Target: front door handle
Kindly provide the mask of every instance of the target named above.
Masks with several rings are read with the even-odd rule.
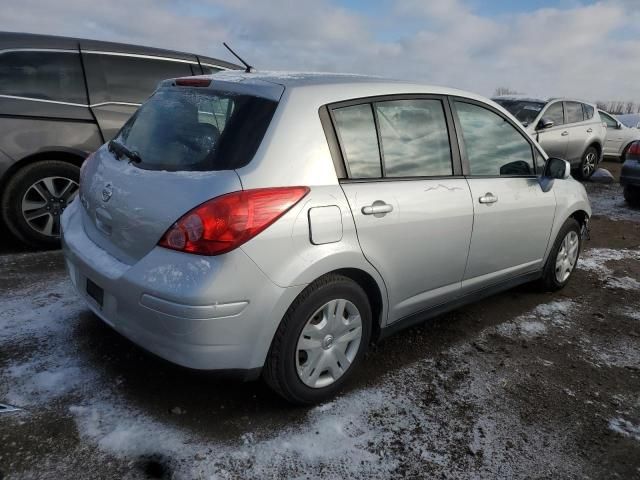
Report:
[[[561,136],[565,136],[569,135],[569,132],[567,131],[563,131],[561,134]]]
[[[593,131],[593,129],[591,128],[589,128],[585,131],[588,133],[592,133]]]
[[[498,201],[498,197],[489,192],[479,198],[479,202],[483,204],[490,204],[494,203]]]
[[[379,215],[389,213],[393,211],[393,206],[382,201],[376,201],[371,205],[363,206],[361,210],[364,215]]]

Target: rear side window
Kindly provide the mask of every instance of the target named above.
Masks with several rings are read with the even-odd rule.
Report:
[[[145,169],[177,171],[203,171],[241,168],[250,162],[262,140],[277,106],[277,102],[250,95],[196,88],[171,87],[158,90],[136,113],[125,125],[115,139],[139,154],[141,161],[138,166]]]
[[[554,126],[562,125],[565,123],[562,102],[557,102],[550,105],[544,113],[543,118],[550,120],[554,122]]]
[[[216,73],[222,70],[219,68],[214,67],[206,65],[201,65],[201,68],[203,72],[203,74],[208,75]]]
[[[438,176],[452,175],[452,158],[444,110],[441,101],[426,99],[411,99],[380,102],[374,104],[378,122],[382,147],[385,176],[390,177]]]
[[[473,104],[456,101],[455,106],[462,130],[462,135],[471,175],[485,176],[512,175],[535,175],[535,170],[531,145],[516,128],[499,115],[485,108]]]
[[[566,117],[567,117],[566,123],[576,123],[584,121],[584,116],[582,108],[582,104],[577,102],[565,102]]]
[[[371,104],[358,105],[340,108],[333,110],[338,136],[348,167],[350,178],[378,178],[382,176],[381,165],[375,123]]]
[[[87,103],[85,86],[79,54],[72,52],[22,51],[6,52],[0,55],[0,94],[48,100],[85,104]]]
[[[584,119],[587,120],[592,119],[594,115],[595,109],[590,105],[586,104],[582,104],[584,116]]]
[[[92,104],[106,102],[142,103],[154,92],[160,82],[166,79],[193,75],[189,63],[116,55],[88,53],[84,55],[90,94]]]

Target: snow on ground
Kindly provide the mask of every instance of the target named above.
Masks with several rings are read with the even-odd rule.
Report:
[[[577,268],[583,270],[596,273],[604,282],[605,287],[613,289],[636,290],[640,290],[640,282],[633,278],[626,275],[618,277],[614,276],[614,272],[609,262],[619,262],[633,260],[640,260],[640,250],[623,249],[619,250],[603,248],[596,248],[583,252],[578,262]]]
[[[509,472],[503,426],[522,423],[512,411],[495,409],[501,386],[513,380],[487,376],[483,366],[470,364],[467,359],[474,347],[465,342],[451,348],[446,354],[459,371],[452,376],[445,375],[432,359],[425,359],[384,376],[375,387],[360,389],[310,410],[303,422],[274,431],[258,431],[231,442],[213,440],[189,429],[162,422],[128,402],[118,391],[118,384],[97,371],[75,350],[71,335],[79,316],[87,311],[62,273],[57,273],[8,297],[0,294],[0,303],[8,307],[0,316],[0,347],[33,342],[38,345],[27,359],[19,356],[0,368],[0,397],[29,411],[66,397],[72,399],[68,411],[74,418],[80,439],[94,445],[106,454],[125,459],[136,459],[142,456],[159,456],[170,464],[175,478],[236,478],[240,471],[245,478],[381,478],[393,475],[406,461],[418,465],[426,463],[449,472],[462,460],[453,456],[461,449],[452,447],[472,437],[471,443],[462,447],[475,453],[469,461],[478,462],[478,470]],[[530,337],[548,334],[554,328],[565,328],[575,307],[572,301],[555,301],[541,306],[513,320],[483,332],[480,337],[493,333]],[[537,435],[535,425],[519,426],[533,440]],[[521,462],[536,467],[537,458],[522,458]],[[425,397],[442,399],[425,408]],[[475,412],[475,419],[469,419],[469,411]],[[460,409],[460,414],[452,415],[452,410]],[[549,455],[554,455],[551,443]]]
[[[574,302],[567,300],[562,301],[554,301],[548,304],[543,304],[538,306],[530,312],[515,318],[499,325],[496,329],[500,335],[512,338],[517,336],[530,337],[540,336],[546,334],[548,330],[548,326],[554,326],[564,328],[568,326],[568,317],[575,306]]]
[[[609,421],[609,428],[613,431],[621,435],[632,438],[640,442],[640,425],[633,424],[633,423],[625,419],[621,418],[614,418]]]
[[[612,220],[616,220],[640,221],[640,209],[631,207],[624,199],[622,189],[619,185],[605,185],[589,183],[584,184],[587,190],[593,211],[593,215],[605,216]]]
[[[315,476],[321,467],[324,478],[368,478],[389,476],[409,457],[439,465],[455,465],[450,444],[456,441],[449,433],[466,429],[462,421],[437,415],[438,409],[422,409],[424,389],[438,391],[436,395],[449,398],[447,405],[462,402],[481,412],[494,393],[487,389],[480,371],[464,388],[447,393],[443,391],[441,374],[432,360],[424,360],[383,377],[377,386],[358,390],[310,410],[303,423],[272,432],[259,432],[245,435],[237,442],[226,443],[205,438],[201,434],[159,421],[125,400],[118,392],[118,386],[96,370],[76,351],[71,336],[79,315],[85,314],[86,309],[63,274],[59,272],[12,294],[11,299],[0,293],[0,301],[5,307],[0,315],[0,349],[12,345],[37,343],[29,355],[13,358],[0,368],[0,397],[29,411],[66,397],[72,399],[68,410],[75,420],[80,438],[92,443],[107,454],[123,458],[138,458],[144,455],[159,455],[170,460],[177,478],[232,478],[241,470],[247,479],[280,476],[307,478]],[[572,302],[555,302],[539,307],[516,323],[525,335],[543,335],[557,317],[563,317],[570,312]],[[487,412],[475,428],[473,449],[493,449],[491,435],[501,423]],[[449,352],[454,361],[464,365],[465,351],[473,347],[465,344]],[[401,453],[392,449],[398,442],[404,446]],[[421,441],[411,441],[416,435]]]

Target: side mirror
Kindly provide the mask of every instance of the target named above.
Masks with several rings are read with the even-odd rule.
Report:
[[[566,160],[558,158],[552,157],[546,161],[544,172],[544,176],[555,179],[568,179],[571,175],[571,168],[570,164]]]
[[[616,129],[622,129],[622,124],[621,122],[617,122],[616,125]]]
[[[566,160],[558,158],[552,157],[546,161],[543,174],[539,179],[539,183],[543,192],[548,192],[552,187],[555,179],[568,179],[571,175],[571,166]]]
[[[554,122],[551,120],[545,117],[541,118],[536,127],[536,130],[542,130],[550,128],[554,126]]]

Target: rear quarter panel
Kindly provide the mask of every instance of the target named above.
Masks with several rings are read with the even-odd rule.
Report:
[[[88,107],[80,105],[70,105],[36,101],[2,98],[0,102],[0,149],[16,161],[36,153],[50,151],[66,151],[85,154],[98,148],[102,142],[102,137],[98,128],[93,119]]]

